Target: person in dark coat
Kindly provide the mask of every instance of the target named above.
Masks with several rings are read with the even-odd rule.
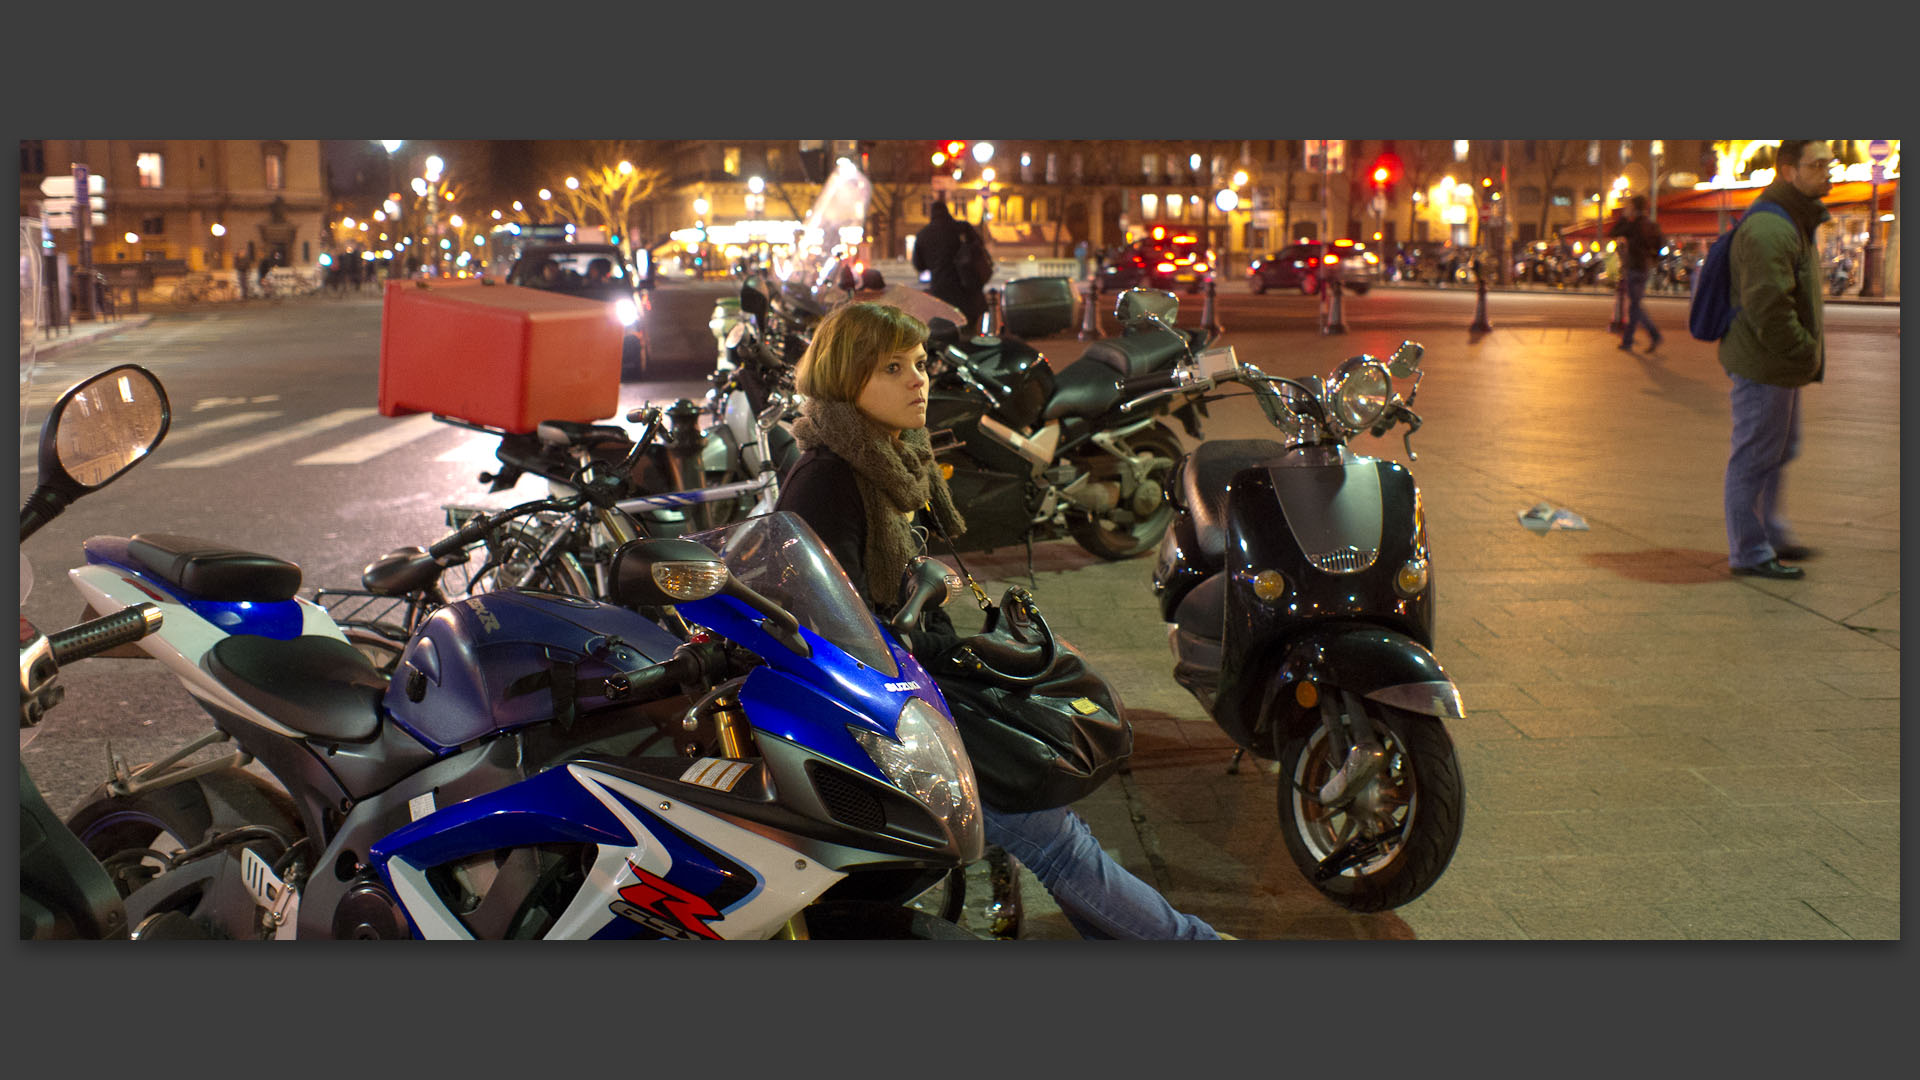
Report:
[[[917,232],[912,257],[914,270],[931,273],[927,292],[957,308],[966,315],[969,327],[977,329],[986,311],[985,281],[980,281],[969,271],[955,265],[955,256],[966,232],[973,231],[973,225],[954,219],[944,200],[937,200],[932,204],[929,223]]]
[[[824,317],[796,368],[796,388],[806,398],[792,432],[803,452],[784,477],[776,510],[795,513],[813,529],[868,605],[883,615],[894,611],[899,583],[911,559],[923,552],[925,514],[948,536],[964,533],[965,525],[932,452],[925,424],[928,389],[925,324],[893,306],[853,301]],[[1027,866],[1058,902],[1069,923],[1086,938],[1216,940],[1225,937],[1197,917],[1175,910],[1158,892],[1107,856],[1084,822],[1066,806],[1029,813],[1002,812],[983,804],[985,836]],[[903,641],[916,655],[935,656],[958,642],[947,614],[934,608]]]
[[[1637,193],[1630,198],[1625,213],[1608,231],[1608,236],[1624,241],[1620,262],[1628,301],[1628,311],[1620,350],[1632,352],[1635,330],[1644,324],[1650,339],[1648,351],[1656,350],[1663,337],[1644,310],[1643,299],[1661,244],[1661,235],[1656,225],[1646,216],[1647,198]]]

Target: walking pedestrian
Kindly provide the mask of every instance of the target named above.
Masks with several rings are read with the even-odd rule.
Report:
[[[1663,337],[1644,310],[1643,301],[1649,278],[1662,243],[1658,227],[1646,217],[1647,201],[1645,195],[1635,194],[1629,198],[1625,212],[1609,229],[1608,236],[1622,240],[1618,263],[1623,274],[1628,301],[1628,309],[1623,337],[1619,350],[1631,352],[1636,329],[1644,324],[1650,339],[1649,351],[1657,349]]]
[[[249,299],[251,294],[249,281],[253,264],[253,260],[248,252],[243,251],[235,254],[234,265],[240,295],[243,300]]]
[[[952,305],[966,315],[969,327],[976,331],[986,311],[985,287],[991,275],[991,261],[973,224],[955,219],[942,198],[933,203],[928,224],[918,231],[913,248],[912,265],[915,270],[930,273],[928,293]],[[985,259],[985,273],[980,262]]]
[[[814,529],[868,604],[889,613],[893,594],[910,560],[923,549],[926,530],[915,526],[917,515],[932,514],[947,534],[959,534],[965,526],[932,453],[925,423],[929,384],[925,349],[927,325],[895,307],[856,301],[836,309],[823,319],[797,367],[796,388],[806,397],[793,433],[803,452],[783,480],[777,509],[796,513]],[[1055,898],[1070,924],[1085,938],[1213,940],[1223,936],[1202,920],[1174,909],[1158,892],[1107,856],[1082,819],[1065,807],[1029,813],[1009,813],[982,806],[986,838],[1026,865]],[[957,641],[950,618],[934,608],[907,637],[917,654],[938,655]]]
[[[1732,439],[1724,490],[1730,569],[1734,575],[1787,579],[1803,578],[1804,569],[1781,562],[1806,560],[1816,552],[1795,541],[1780,507],[1780,490],[1785,466],[1798,455],[1801,419],[1800,387],[1824,379],[1823,301],[1815,234],[1830,215],[1820,199],[1831,190],[1832,151],[1826,141],[1782,141],[1776,154],[1777,178],[1757,197],[1786,209],[1788,216],[1749,212],[1740,222],[1729,253],[1730,286],[1737,308],[1733,323],[1718,344],[1718,356],[1731,381]]]

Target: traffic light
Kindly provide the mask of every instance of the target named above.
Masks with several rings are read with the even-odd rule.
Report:
[[[1384,153],[1375,159],[1369,173],[1374,192],[1385,192],[1397,182],[1401,173],[1401,163],[1397,156],[1391,153]]]
[[[934,143],[930,157],[931,163],[935,169],[943,171],[963,164],[963,157],[968,145],[962,140],[948,140]]]

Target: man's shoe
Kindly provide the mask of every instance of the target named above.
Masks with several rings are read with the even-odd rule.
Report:
[[[1663,336],[1655,336],[1647,347],[1647,351],[1651,353],[1660,347],[1664,339]]]
[[[1805,575],[1802,568],[1783,565],[1777,557],[1751,567],[1731,567],[1731,573],[1736,576],[1753,576],[1784,580],[1800,579]]]
[[[1776,560],[1802,561],[1818,555],[1817,549],[1797,544],[1776,546]]]
[[[1629,343],[1622,343],[1616,347],[1621,351],[1629,352],[1629,353],[1633,352],[1633,346]]]

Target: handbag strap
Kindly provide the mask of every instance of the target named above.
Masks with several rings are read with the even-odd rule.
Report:
[[[990,611],[994,606],[988,596],[967,569],[952,540],[947,534],[940,522],[938,513],[933,510],[930,501],[924,507],[935,531],[939,534],[953,556],[963,578],[971,590],[981,610]]]

